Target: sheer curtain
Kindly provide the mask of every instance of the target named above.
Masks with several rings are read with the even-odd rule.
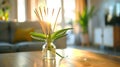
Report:
[[[75,6],[76,14],[75,13],[76,17],[76,20],[78,20],[78,12],[82,13],[85,6],[85,0],[76,0],[75,4],[76,2]]]
[[[27,0],[26,5],[27,21],[28,20],[33,21],[37,20],[35,15],[34,12],[34,8],[40,6],[45,6],[45,2],[46,2],[46,6],[49,8],[57,8],[61,7],[62,9],[58,19],[58,22],[62,23],[66,23],[70,21],[71,20],[75,20],[75,0]]]
[[[25,5],[25,0],[17,0],[17,14],[18,22],[22,22],[26,21],[26,15],[25,10],[26,12]]]
[[[35,7],[36,7],[42,4],[43,5],[45,5],[45,1],[47,1],[48,4],[46,5],[51,6],[56,6],[56,5],[60,7],[62,7],[63,11],[63,13],[61,13],[61,20],[65,20],[60,22],[65,22],[66,24],[69,20],[73,19],[71,20],[76,20],[78,13],[77,15],[77,11],[82,11],[85,4],[84,5],[84,0],[9,0],[11,1],[11,5],[12,7],[10,13],[10,17],[11,21],[13,19],[19,19],[17,18],[21,19],[17,16],[19,15],[20,17],[21,14],[19,14],[23,12],[20,11],[25,11],[23,13],[25,14],[22,14],[24,16],[24,20],[27,21],[36,21],[37,19],[34,13],[34,11]],[[21,3],[23,7],[19,8],[21,6],[17,4],[19,4]],[[17,2],[20,1],[22,2]],[[59,3],[56,3],[57,2]],[[53,4],[54,3],[56,4]]]

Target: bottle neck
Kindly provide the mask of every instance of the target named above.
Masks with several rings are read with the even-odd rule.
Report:
[[[47,45],[50,46],[52,42],[51,35],[52,34],[49,34],[46,40]]]

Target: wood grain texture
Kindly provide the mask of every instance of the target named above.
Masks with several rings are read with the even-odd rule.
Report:
[[[57,59],[56,60],[57,66],[55,67],[120,67],[120,58],[118,55],[117,57],[115,56],[107,55],[99,54],[87,51],[75,49],[66,49],[62,50],[57,50],[57,52],[66,57],[60,61],[60,57],[56,56]],[[32,52],[24,52],[14,53],[0,54],[0,67],[43,67],[42,64],[42,52],[40,51],[34,51]]]
[[[114,48],[120,48],[120,27],[118,26],[114,26]]]

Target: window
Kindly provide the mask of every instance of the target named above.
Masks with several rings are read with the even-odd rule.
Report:
[[[117,3],[116,6],[117,11],[115,12],[117,12],[117,16],[120,16],[120,3]]]
[[[58,11],[61,6],[61,0],[46,0],[46,5],[48,8],[50,12],[48,13],[53,13],[51,12],[53,8],[55,9],[54,12],[54,14],[57,14]],[[61,12],[60,12],[58,17],[57,22],[60,23],[62,18],[61,17]],[[56,16],[55,17],[56,19]]]
[[[68,23],[72,20],[75,20],[75,0],[63,0],[64,4],[64,11],[65,9],[64,14],[65,18],[64,16],[65,19],[65,22]]]
[[[17,0],[18,5],[17,3],[18,9],[17,8],[18,12],[17,10],[18,14],[17,17],[18,15],[18,21],[21,22],[28,20],[28,19],[26,16],[27,14],[25,13],[27,13],[25,9],[26,9],[26,5],[27,1],[30,1],[31,1],[30,4],[30,9],[27,8],[27,10],[31,11],[29,12],[30,14],[28,15],[32,18],[29,19],[29,21],[36,21],[37,19],[36,18],[38,17],[35,17],[34,10],[35,7],[40,6],[45,6],[45,2],[46,2],[46,6],[50,9],[53,8],[57,9],[61,7],[62,7],[63,10],[61,12],[58,18],[57,22],[62,23],[60,24],[65,23],[65,24],[68,23],[70,22],[68,21],[75,20],[75,11],[74,13],[75,9],[75,0],[29,0],[25,1],[27,0]],[[57,13],[57,10],[56,11]]]
[[[18,22],[22,22],[26,21],[26,17],[25,8],[25,0],[17,0],[17,7],[18,5],[17,10],[17,12],[18,16],[17,14],[18,18]]]

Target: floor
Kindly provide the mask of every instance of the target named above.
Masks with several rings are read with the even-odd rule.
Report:
[[[111,49],[109,48],[100,48],[96,47],[98,48],[92,46],[92,47],[83,46],[77,45],[67,45],[67,48],[74,48],[82,50],[85,50],[97,53],[106,54],[117,56],[120,56],[120,51]]]
[[[120,56],[120,49],[119,51],[117,50],[106,47],[102,46],[100,47],[92,46],[86,47],[88,46],[81,46],[80,43],[81,38],[80,40],[81,36],[79,35],[80,36],[76,36],[70,31],[68,32],[67,41],[67,48],[74,48],[82,50],[86,50],[94,52],[103,54],[107,54],[111,55]],[[78,45],[75,45],[76,44]]]

